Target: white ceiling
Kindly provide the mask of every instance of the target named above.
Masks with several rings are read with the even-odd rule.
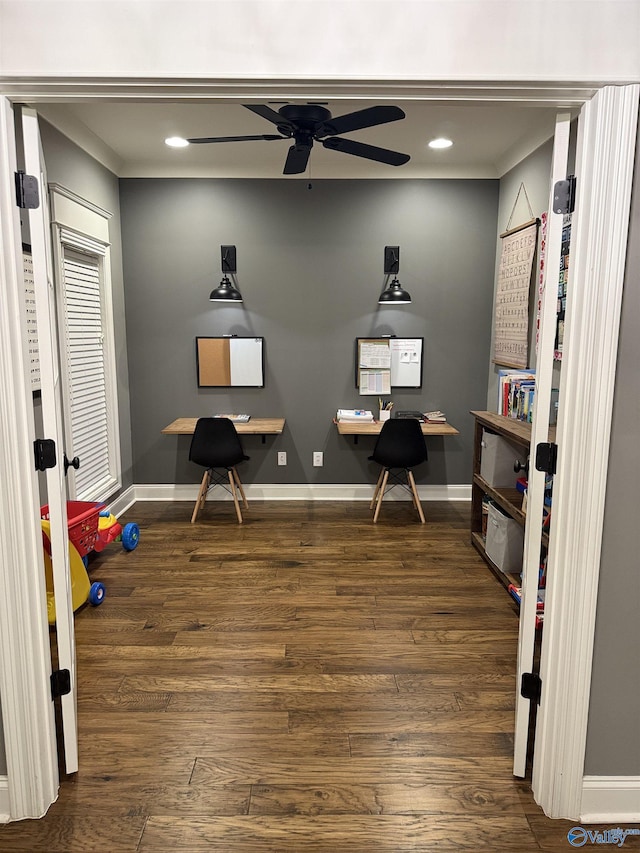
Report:
[[[38,104],[39,114],[120,177],[223,177],[280,178],[290,141],[231,142],[172,149],[164,144],[166,136],[188,137],[267,134],[276,132],[274,125],[243,107],[240,102],[108,102],[95,100],[83,103]],[[553,135],[556,109],[548,104],[496,102],[448,102],[428,100],[343,100],[323,101],[334,117],[379,103],[393,103],[405,110],[406,119],[344,135],[345,137],[409,154],[412,160],[400,167],[391,167],[323,148],[319,143],[314,146],[306,173],[295,178],[406,178],[449,177],[498,178]],[[433,151],[426,144],[435,136],[448,136],[455,143],[449,150]],[[276,111],[283,102],[254,100],[250,103],[268,103]]]

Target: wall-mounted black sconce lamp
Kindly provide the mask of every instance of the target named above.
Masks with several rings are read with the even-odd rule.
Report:
[[[236,246],[221,246],[221,266],[223,278],[218,287],[213,290],[209,296],[210,301],[215,301],[234,302],[238,303],[243,301],[242,296],[236,285],[235,274],[237,270],[236,259]],[[227,274],[231,274],[231,281]]]
[[[384,252],[384,272],[387,277],[384,288],[378,300],[378,304],[408,304],[412,301],[409,293],[403,289],[399,281],[396,276],[399,271],[399,247],[395,246],[386,246]],[[389,278],[392,274],[394,277],[389,285]]]

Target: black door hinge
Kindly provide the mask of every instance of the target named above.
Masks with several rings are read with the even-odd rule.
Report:
[[[554,443],[539,443],[536,448],[536,455],[535,464],[536,470],[544,472],[549,475],[553,475],[556,473],[558,446]]]
[[[71,677],[69,669],[63,669],[52,672],[51,679],[51,687],[52,699],[62,696],[67,695],[71,692]]]
[[[575,208],[576,180],[575,176],[571,175],[565,180],[558,181],[554,186],[553,213],[564,214],[572,213]]]
[[[54,440],[48,439],[38,439],[34,441],[35,469],[38,471],[43,471],[49,468],[55,467],[56,463],[56,448]]]
[[[16,196],[16,203],[19,208],[28,209],[37,209],[40,205],[38,183],[36,176],[28,175],[22,171],[15,172]]]
[[[521,696],[534,702],[539,706],[541,698],[542,683],[539,675],[532,673],[523,673],[521,681]]]

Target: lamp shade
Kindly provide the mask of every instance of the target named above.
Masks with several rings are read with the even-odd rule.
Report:
[[[243,301],[241,293],[234,287],[229,278],[225,275],[219,285],[211,293],[209,299],[211,301],[240,302]]]
[[[378,302],[380,304],[408,304],[412,302],[411,296],[407,291],[403,289],[398,279],[394,278],[388,287],[380,295]]]

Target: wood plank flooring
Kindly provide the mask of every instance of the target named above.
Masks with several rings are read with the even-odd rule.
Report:
[[[427,525],[420,525],[408,503],[386,503],[376,526],[365,503],[252,502],[239,526],[231,503],[208,503],[195,526],[190,524],[192,504],[139,503],[126,514],[141,526],[140,547],[128,554],[116,542],[91,561],[90,576],[108,587],[103,605],[76,613],[80,771],[62,781],[59,798],[43,819],[0,827],[0,850],[10,853],[154,853],[336,851],[391,853],[458,850],[515,851],[567,851],[569,822],[548,820],[533,801],[528,784],[511,777],[517,616],[507,595],[469,543],[469,504],[426,503]]]

